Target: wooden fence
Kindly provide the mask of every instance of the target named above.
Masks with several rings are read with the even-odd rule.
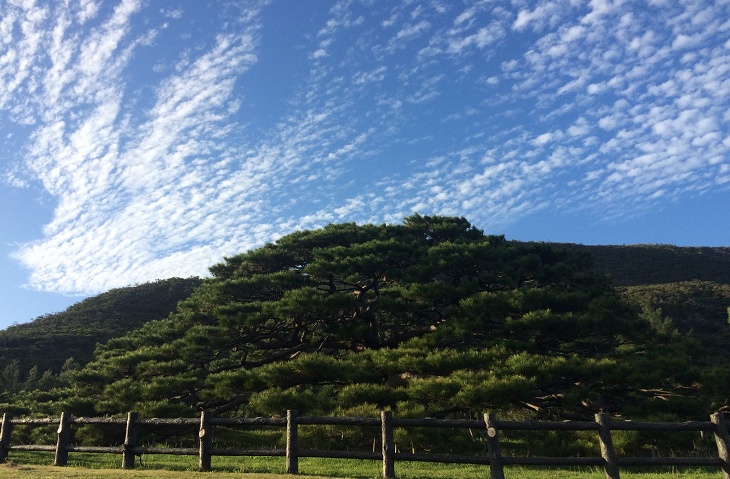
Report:
[[[330,417],[299,416],[296,411],[288,411],[286,418],[217,418],[206,412],[202,412],[200,418],[144,419],[132,411],[126,418],[97,418],[75,417],[62,412],[60,419],[13,418],[9,413],[4,414],[0,434],[0,463],[5,462],[12,451],[55,451],[54,465],[66,466],[69,453],[117,453],[122,455],[122,468],[129,469],[135,466],[135,455],[151,454],[195,455],[199,457],[199,470],[211,471],[211,456],[285,456],[287,474],[299,474],[299,457],[314,457],[368,459],[382,461],[382,474],[385,479],[395,479],[395,461],[478,464],[488,465],[490,479],[504,479],[504,465],[571,466],[599,466],[605,468],[606,479],[619,479],[619,466],[711,466],[720,468],[725,479],[730,479],[730,458],[727,422],[721,414],[713,414],[710,421],[691,421],[679,423],[654,422],[613,421],[603,414],[597,414],[594,421],[501,421],[492,413],[485,413],[483,420],[405,419],[394,418],[391,411],[383,411],[380,418]],[[611,432],[620,431],[700,431],[714,434],[718,454],[714,457],[618,457],[614,449]],[[500,436],[501,431],[596,431],[600,447],[600,457],[530,457],[501,455]],[[438,454],[397,452],[394,443],[394,428],[415,428],[454,428],[479,429],[486,432],[487,455],[481,457]],[[381,452],[307,449],[300,449],[298,442],[298,428],[302,425],[332,425],[381,428]],[[286,449],[248,449],[214,448],[212,439],[213,431],[216,425],[286,428]],[[199,448],[142,447],[137,444],[139,426],[161,427],[171,425],[197,426]],[[75,425],[104,424],[125,426],[124,444],[114,447],[94,447],[73,445],[71,441],[71,428]],[[12,445],[12,430],[14,425],[39,426],[58,424],[56,445]]]

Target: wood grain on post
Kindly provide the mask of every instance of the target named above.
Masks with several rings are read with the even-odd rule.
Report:
[[[7,462],[7,459],[10,446],[12,426],[12,413],[3,413],[2,424],[0,427],[0,464]]]
[[[493,413],[484,413],[484,420],[487,431],[487,443],[490,462],[490,479],[505,479],[498,432],[496,415]]]
[[[605,462],[604,470],[605,470],[606,479],[620,479],[617,457],[613,446],[610,428],[609,425],[609,416],[600,413],[595,415],[595,420],[598,425],[598,431],[601,455]]]
[[[210,420],[212,413],[206,411],[202,411],[200,420],[199,439],[200,443],[199,450],[199,470],[202,472],[207,472],[211,470],[212,429],[212,425],[210,424]]]
[[[55,452],[54,465],[59,466],[64,466],[67,464],[68,456],[68,450],[71,440],[70,415],[65,412],[62,412],[58,430],[57,431],[57,443]]]
[[[392,411],[388,410],[381,412],[382,453],[383,467],[383,479],[395,479],[394,460],[394,439]]]
[[[726,423],[723,414],[719,413],[716,413],[711,416],[711,421],[714,427],[714,434],[718,451],[718,457],[723,461],[722,468],[724,479],[730,479],[730,453],[729,449],[730,445],[730,440]]]
[[[126,424],[124,446],[122,466],[123,469],[133,469],[135,465],[135,459],[134,448],[136,448],[138,444],[138,431],[136,422],[139,418],[139,414],[135,412],[129,412],[127,418]]]
[[[298,428],[297,421],[298,411],[294,410],[288,410],[287,413],[286,448],[286,474],[298,474]]]

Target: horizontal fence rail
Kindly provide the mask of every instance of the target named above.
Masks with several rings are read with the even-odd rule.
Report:
[[[302,457],[365,459],[382,461],[382,476],[386,479],[395,479],[395,461],[412,461],[488,465],[490,479],[504,479],[504,465],[561,466],[599,466],[605,468],[606,479],[620,479],[619,466],[707,466],[720,468],[725,479],[730,479],[730,464],[729,439],[727,422],[721,414],[713,414],[709,421],[690,421],[678,423],[656,422],[613,421],[605,414],[596,414],[594,421],[501,421],[492,413],[485,413],[482,420],[412,419],[394,418],[391,411],[383,411],[380,418],[299,416],[296,411],[290,410],[285,418],[217,418],[204,410],[199,418],[140,418],[136,412],[129,412],[126,418],[102,418],[74,417],[64,412],[59,418],[13,418],[11,413],[3,414],[0,432],[0,463],[6,462],[11,451],[43,451],[55,453],[54,465],[63,466],[67,464],[69,453],[110,453],[122,455],[122,467],[128,470],[135,467],[135,457],[144,454],[164,454],[198,456],[200,471],[210,471],[212,456],[274,456],[285,457],[287,474],[299,474],[298,459]],[[613,446],[611,431],[652,431],[675,432],[693,431],[713,434],[717,448],[717,457],[618,457]],[[502,455],[499,435],[504,431],[594,431],[598,436],[600,454],[593,457],[543,457]],[[394,440],[394,428],[461,428],[485,431],[487,454],[483,456],[465,456],[446,454],[396,452]],[[339,450],[301,449],[298,443],[298,432],[301,425],[328,425],[381,428],[381,451],[375,452]],[[267,427],[286,428],[286,449],[214,448],[212,439],[215,426]],[[150,447],[138,445],[138,433],[141,426],[152,428],[166,426],[187,426],[197,431],[199,448]],[[124,427],[124,443],[118,446],[78,446],[71,443],[73,425],[106,425]],[[58,424],[56,445],[13,445],[11,439],[13,426],[41,427]]]

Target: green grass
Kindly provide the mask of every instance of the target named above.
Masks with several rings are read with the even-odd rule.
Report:
[[[121,455],[70,453],[68,467],[57,467],[49,465],[53,462],[53,453],[36,453],[14,452],[10,456],[11,464],[0,465],[0,479],[75,478],[100,479],[119,478],[142,479],[162,478],[177,479],[197,478],[244,479],[282,479],[295,477],[284,474],[284,457],[213,457],[212,465],[215,475],[197,472],[197,456],[143,455],[143,465],[133,470],[121,470]],[[381,465],[380,461],[300,458],[299,463],[300,476],[308,478],[373,479],[381,477]],[[488,478],[488,466],[398,462],[395,466],[397,479],[470,479],[476,477]],[[586,468],[506,467],[505,472],[506,479],[605,479],[605,474],[601,468]],[[681,469],[665,467],[642,472],[634,469],[621,470],[621,477],[628,479],[718,479],[723,476],[719,469]]]

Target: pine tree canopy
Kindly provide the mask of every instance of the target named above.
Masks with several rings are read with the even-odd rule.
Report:
[[[212,275],[171,315],[98,347],[93,361],[74,374],[72,384],[63,393],[66,408],[80,415],[119,414],[133,409],[149,416],[191,415],[201,410],[230,415],[282,415],[287,408],[310,414],[362,414],[388,407],[402,416],[434,417],[488,410],[553,417],[586,417],[600,410],[630,416],[672,414],[680,416],[704,415],[713,405],[702,393],[697,370],[699,347],[664,322],[623,304],[605,277],[595,273],[587,254],[538,243],[520,243],[485,234],[463,218],[413,216],[396,225],[333,224],[317,230],[296,232],[260,248],[230,258],[210,268]]]

